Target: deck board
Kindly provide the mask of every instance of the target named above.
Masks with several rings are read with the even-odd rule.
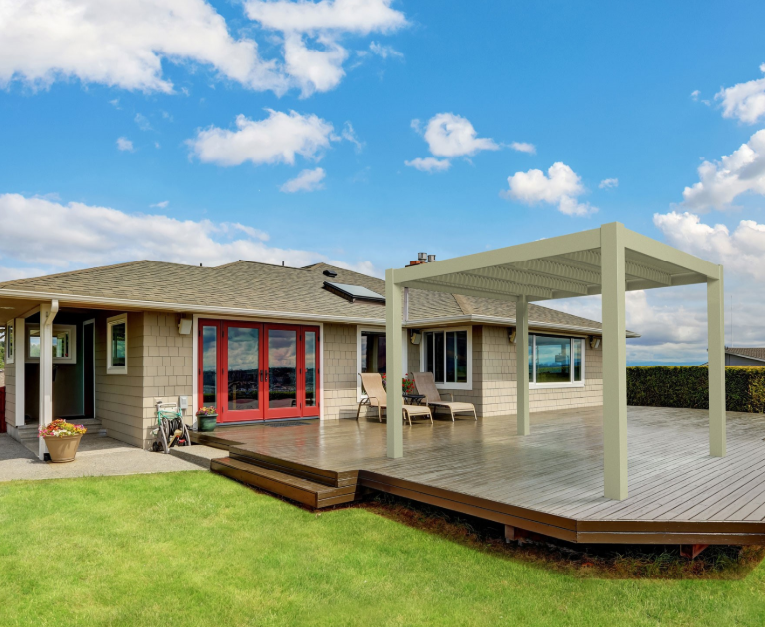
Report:
[[[387,459],[385,425],[375,420],[345,420],[304,423],[291,427],[273,428],[269,425],[223,428],[214,432],[217,439],[234,443],[238,454],[262,455],[327,473],[366,473],[380,486],[387,481],[391,490],[417,491],[432,499],[459,501],[467,507],[492,508],[507,515],[524,516],[544,524],[560,525],[560,520],[569,520],[596,535],[619,529],[631,530],[631,536],[645,529],[665,529],[671,534],[684,529],[702,529],[710,533],[755,533],[765,535],[765,415],[728,412],[728,454],[724,459],[709,456],[707,411],[698,410],[632,407],[628,408],[629,498],[619,502],[603,497],[603,456],[602,407],[533,413],[530,436],[516,436],[515,416],[434,421],[404,425],[404,458]]]

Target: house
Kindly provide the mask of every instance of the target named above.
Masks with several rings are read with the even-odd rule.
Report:
[[[151,445],[156,401],[179,402],[190,424],[199,406],[217,406],[221,424],[277,419],[355,417],[362,394],[358,372],[385,372],[385,281],[324,263],[298,268],[244,261],[209,267],[150,261],[139,261],[0,283],[0,325],[6,326],[6,415],[9,432],[15,437],[35,427],[41,416],[97,419],[110,436],[142,448]],[[407,289],[402,336],[403,372],[432,371],[439,386],[459,400],[473,402],[482,417],[516,412],[515,302],[443,292]],[[537,305],[529,304],[530,406],[532,411],[602,405],[601,323]]]
[[[749,347],[725,347],[725,366],[731,366],[765,367],[765,348]]]

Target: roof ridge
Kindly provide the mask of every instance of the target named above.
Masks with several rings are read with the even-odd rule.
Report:
[[[458,294],[451,294],[459,307],[465,315],[471,315],[475,313],[474,308],[466,296]]]

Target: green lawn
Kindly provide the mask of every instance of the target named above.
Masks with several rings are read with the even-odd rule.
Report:
[[[207,472],[10,483],[0,484],[0,625],[366,625],[682,625],[765,625],[765,565],[726,579],[617,579],[533,560],[524,551],[425,531],[365,507],[328,511],[320,516]]]

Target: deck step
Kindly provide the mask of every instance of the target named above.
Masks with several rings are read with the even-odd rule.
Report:
[[[244,483],[304,504],[314,508],[321,508],[343,503],[355,501],[357,488],[356,484],[340,487],[334,487],[312,481],[270,468],[262,467],[236,459],[228,457],[211,460],[210,468],[212,471]]]

